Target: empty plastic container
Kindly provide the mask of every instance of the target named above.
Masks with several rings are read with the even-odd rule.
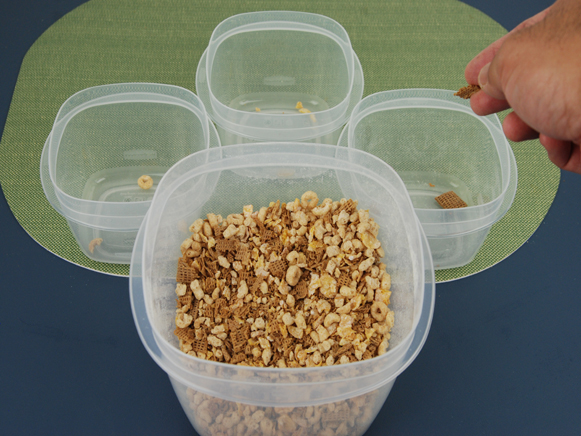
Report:
[[[368,152],[382,159],[395,169],[404,182],[430,244],[435,270],[463,266],[472,261],[483,243],[492,225],[504,216],[512,204],[517,189],[517,166],[512,150],[502,131],[501,123],[496,115],[480,117],[471,110],[469,102],[453,95],[453,91],[430,89],[408,89],[376,93],[365,98],[357,105],[339,140],[339,145]],[[434,198],[449,191],[455,192],[469,207],[444,210]]]
[[[223,145],[251,142],[284,141],[309,141],[336,145],[341,128],[347,121],[352,109],[363,95],[363,72],[346,31],[339,23],[325,16],[310,13],[282,11],[266,11],[240,14],[230,17],[219,24],[212,33],[209,44],[198,65],[196,77],[196,91],[204,103],[211,118],[216,124]]]
[[[129,263],[137,231],[150,205],[158,184],[166,170],[182,158],[197,151],[220,145],[215,127],[208,119],[203,105],[196,95],[180,87],[160,84],[129,83],[99,86],[83,90],[73,95],[62,105],[42,152],[40,174],[45,195],[51,204],[67,221],[82,251],[93,260],[111,263]],[[141,188],[137,180],[144,175],[149,176],[154,184],[148,189]]]
[[[168,375],[183,409],[200,435],[220,434],[247,435],[330,434],[323,432],[342,426],[343,434],[357,436],[364,433],[378,413],[396,378],[417,356],[427,336],[432,317],[435,292],[433,267],[427,242],[401,179],[386,163],[364,152],[334,146],[297,143],[263,143],[229,146],[199,152],[182,160],[167,172],[158,187],[149,212],[140,229],[134,249],[130,271],[130,297],[135,323],[144,345],[151,356]],[[359,362],[316,368],[263,368],[240,366],[203,360],[183,353],[174,334],[176,307],[176,274],[181,242],[191,235],[187,229],[193,221],[210,213],[226,215],[240,212],[245,204],[253,204],[255,210],[271,201],[292,201],[308,190],[314,190],[320,198],[350,198],[358,200],[358,207],[369,211],[380,227],[378,238],[386,248],[383,260],[392,279],[391,309],[396,313],[389,349],[381,356]]]

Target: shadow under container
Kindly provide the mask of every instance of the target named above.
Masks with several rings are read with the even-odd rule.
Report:
[[[310,13],[283,11],[266,11],[240,14],[228,18],[219,24],[212,33],[208,46],[199,62],[196,75],[196,91],[206,106],[209,116],[216,124],[222,145],[255,142],[284,141],[306,141],[336,145],[340,130],[347,121],[353,108],[361,99],[363,91],[363,72],[358,58],[352,48],[348,34],[339,23],[325,16]]]
[[[195,152],[220,145],[215,127],[208,119],[203,105],[196,95],[186,89],[171,85],[138,83],[125,83],[99,86],[83,90],[70,97],[61,107],[42,152],[40,174],[45,195],[55,210],[65,218],[79,246],[85,255],[96,261],[129,265],[135,237],[163,174],[180,159]],[[138,179],[144,175],[151,177],[152,186],[146,190],[138,184]]]
[[[471,262],[479,251],[493,224],[502,218],[511,206],[517,190],[517,167],[513,152],[503,133],[501,123],[496,115],[478,116],[473,112],[468,101],[454,96],[454,91],[431,89],[410,89],[380,92],[364,98],[356,107],[349,122],[342,132],[338,145],[369,152],[388,163],[402,178],[429,242],[435,270],[464,266]],[[434,198],[449,191],[456,193],[468,206],[463,208],[443,209]]]
[[[130,271],[130,295],[133,314],[140,337],[149,354],[168,375],[183,409],[197,432],[202,435],[340,435],[359,436],[365,432],[380,410],[396,379],[416,357],[425,342],[432,319],[435,294],[434,272],[428,245],[401,179],[386,163],[364,152],[334,146],[297,143],[265,143],[227,146],[197,153],[182,160],[166,173],[159,186],[135,244]],[[244,205],[252,204],[256,210],[272,201],[292,201],[308,190],[315,191],[321,199],[356,198],[359,209],[368,209],[371,217],[381,226],[378,238],[386,248],[383,260],[392,279],[390,308],[396,313],[389,348],[385,354],[368,360],[318,368],[264,368],[241,366],[198,359],[179,350],[179,343],[174,334],[176,309],[175,296],[177,265],[182,241],[190,236],[188,225],[209,213],[227,215],[241,211]]]

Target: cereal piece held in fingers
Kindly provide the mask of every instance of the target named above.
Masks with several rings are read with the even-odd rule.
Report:
[[[478,85],[468,85],[464,87],[463,87],[457,91],[454,95],[460,97],[464,99],[469,99],[476,93],[481,90],[480,86]]]

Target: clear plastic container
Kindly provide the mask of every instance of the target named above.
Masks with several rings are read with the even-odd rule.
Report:
[[[182,160],[167,172],[159,185],[150,209],[137,237],[130,268],[130,297],[135,323],[144,345],[151,356],[168,375],[187,416],[200,434],[274,435],[301,434],[347,434],[357,436],[364,433],[378,413],[396,378],[415,358],[425,342],[432,319],[435,294],[434,272],[427,242],[401,179],[386,163],[364,152],[334,146],[297,143],[260,143],[228,146],[199,152]],[[383,260],[392,279],[391,309],[396,313],[388,351],[379,357],[347,364],[313,368],[257,368],[207,361],[183,353],[174,334],[176,272],[181,242],[191,235],[187,229],[193,221],[211,212],[224,216],[241,211],[244,205],[253,204],[255,210],[271,201],[291,201],[311,189],[321,197],[358,199],[358,208],[367,209],[380,226],[378,238],[387,249]]]
[[[483,243],[492,225],[504,216],[512,204],[517,189],[517,166],[512,150],[502,131],[501,123],[496,115],[480,117],[471,110],[469,102],[453,95],[454,91],[431,89],[409,89],[375,93],[365,98],[354,109],[350,120],[340,136],[339,145],[368,152],[382,159],[395,169],[404,181],[421,224],[430,243],[435,269],[442,269],[462,266],[472,261]],[[455,209],[441,209],[434,197],[452,190],[467,203],[468,207]]]
[[[65,217],[82,251],[91,259],[102,262],[128,264],[138,229],[150,205],[158,184],[166,170],[190,153],[221,145],[215,128],[208,118],[203,105],[196,95],[186,89],[171,85],[140,83],[127,83],[99,86],[83,90],[73,95],[62,105],[42,152],[40,174],[45,195],[55,210]],[[139,186],[138,179],[143,175],[150,176],[154,185],[147,190]]]
[[[347,121],[353,107],[360,101],[363,91],[363,72],[359,61],[351,46],[348,34],[340,24],[325,16],[310,13],[283,11],[267,11],[240,14],[228,18],[217,26],[199,63],[196,75],[196,91],[204,103],[212,120],[216,123],[223,145],[252,142],[283,141],[309,141],[336,145],[341,128]]]

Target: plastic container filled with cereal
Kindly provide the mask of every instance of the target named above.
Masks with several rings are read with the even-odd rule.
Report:
[[[179,401],[196,431],[202,435],[362,435],[374,420],[398,375],[411,364],[426,340],[433,313],[435,282],[429,247],[403,182],[391,167],[368,153],[334,146],[297,143],[266,143],[227,146],[199,152],[178,162],[162,179],[138,234],[131,263],[130,282],[131,303],[136,325],[145,348],[170,378]]]

